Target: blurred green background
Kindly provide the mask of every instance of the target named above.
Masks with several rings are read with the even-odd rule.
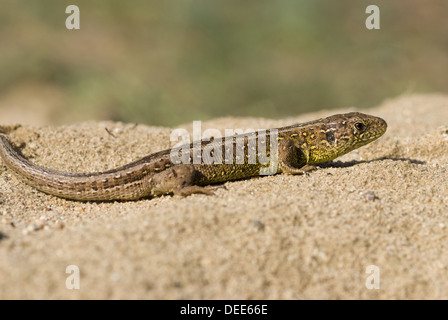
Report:
[[[404,93],[448,92],[448,0],[371,1],[293,0],[226,0],[120,1],[2,0],[0,15],[0,108],[4,111],[28,112],[27,117],[39,118],[39,114],[47,113],[50,123],[68,123],[90,119],[107,119],[169,126],[221,116],[246,116],[278,118],[316,110],[349,107],[365,108],[373,106],[384,100]],[[366,8],[370,4],[377,4],[381,11],[381,30],[369,30],[365,28]],[[81,30],[67,30],[65,7],[73,3],[80,8]],[[35,105],[27,111],[20,111],[26,104]]]

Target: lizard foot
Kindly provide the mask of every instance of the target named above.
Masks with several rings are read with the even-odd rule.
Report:
[[[194,186],[188,186],[177,188],[173,190],[173,194],[177,195],[184,196],[184,197],[192,194],[197,194],[214,195],[214,192],[212,191],[210,187],[205,187],[193,185]]]

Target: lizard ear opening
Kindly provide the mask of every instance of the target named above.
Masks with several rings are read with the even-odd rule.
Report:
[[[327,132],[326,135],[326,140],[331,144],[333,144],[334,143],[336,139],[333,133],[334,132]]]

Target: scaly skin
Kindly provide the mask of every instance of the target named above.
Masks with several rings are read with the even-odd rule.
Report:
[[[264,153],[255,149],[256,159],[249,157],[250,149],[259,144],[265,144],[267,156],[278,155],[278,162],[274,162],[274,157],[270,164],[275,164],[273,173],[301,174],[309,170],[312,165],[329,161],[371,142],[383,135],[387,128],[386,122],[380,118],[356,112],[335,115],[305,123],[279,128],[277,136],[270,132],[265,137],[255,134],[230,137],[225,144],[225,138],[216,139],[212,142],[192,143],[189,147],[189,161],[185,164],[172,162],[171,149],[152,154],[131,163],[109,171],[90,173],[69,173],[43,168],[32,163],[17,152],[5,135],[0,133],[0,155],[5,165],[13,171],[26,183],[43,192],[68,199],[87,201],[133,200],[170,193],[185,195],[196,193],[211,193],[203,186],[234,180],[248,178],[260,175],[260,169],[267,168],[269,164],[260,163],[259,156]],[[202,158],[197,165],[192,161],[195,156],[195,149],[214,157],[214,163],[206,162]],[[229,164],[224,162],[226,152],[232,152],[232,158],[228,157]],[[242,156],[237,152],[240,147],[244,149]],[[275,141],[279,145],[275,149]]]

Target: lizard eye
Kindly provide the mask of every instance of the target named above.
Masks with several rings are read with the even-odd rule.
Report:
[[[355,129],[360,132],[363,132],[366,128],[365,124],[361,122],[358,122],[354,124]]]

